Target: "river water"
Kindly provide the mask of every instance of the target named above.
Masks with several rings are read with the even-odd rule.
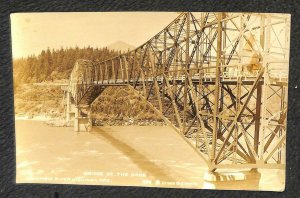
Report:
[[[259,177],[253,177],[245,181],[230,181],[208,182],[203,179],[207,171],[207,166],[200,156],[169,126],[110,126],[94,127],[92,132],[73,132],[73,128],[69,127],[51,127],[40,121],[26,120],[16,120],[16,152],[17,170],[16,183],[44,183],[67,184],[94,185],[143,186],[177,188],[194,188],[227,189],[266,190],[282,191],[284,188],[284,170],[259,170]]]

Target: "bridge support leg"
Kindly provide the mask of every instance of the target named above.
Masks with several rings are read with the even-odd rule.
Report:
[[[74,126],[74,131],[77,132],[79,131],[79,118],[80,120],[79,115],[79,108],[77,107],[75,107],[75,111]]]
[[[89,133],[92,129],[92,121],[91,110],[89,110],[88,117],[87,130]]]
[[[70,109],[70,101],[71,103],[70,98],[70,92],[67,92],[66,95],[66,101],[67,99],[66,104],[66,125],[69,126],[70,126],[70,112],[71,114]]]

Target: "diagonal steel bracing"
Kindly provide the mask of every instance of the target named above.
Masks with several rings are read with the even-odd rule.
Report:
[[[176,130],[205,161],[211,170],[222,168],[282,168],[285,164],[285,151],[287,95],[287,83],[289,35],[289,27],[290,19],[286,14],[276,18],[274,14],[236,13],[197,13],[183,12],[161,31],[136,49],[102,62],[94,62],[83,60],[77,61],[70,77],[69,90],[75,105],[79,110],[85,106],[89,106],[106,86],[128,85],[143,97],[167,123],[173,126]]]

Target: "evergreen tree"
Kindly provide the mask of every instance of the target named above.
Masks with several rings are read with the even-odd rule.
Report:
[[[48,47],[46,50],[42,50],[39,56],[31,55],[26,58],[21,58],[13,61],[14,83],[16,84],[29,83],[33,83],[63,79],[68,79],[75,63],[77,59],[87,59],[93,61],[103,61],[115,56],[120,52],[114,51],[110,51],[107,47],[99,49],[100,48],[93,48],[89,46],[84,48],[80,48],[77,46],[74,48],[68,48],[52,49],[51,51]]]

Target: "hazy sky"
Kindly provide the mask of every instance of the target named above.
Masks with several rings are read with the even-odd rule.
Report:
[[[177,17],[179,13],[165,12],[96,12],[92,13],[82,12],[67,12],[63,13],[17,13],[11,15],[12,38],[13,56],[14,58],[21,57],[25,57],[32,54],[39,54],[43,49],[47,49],[47,47],[54,48],[77,46],[80,47],[88,46],[99,47],[103,47],[108,45],[117,41],[123,41],[137,47],[152,37],[170,23],[173,19]]]

